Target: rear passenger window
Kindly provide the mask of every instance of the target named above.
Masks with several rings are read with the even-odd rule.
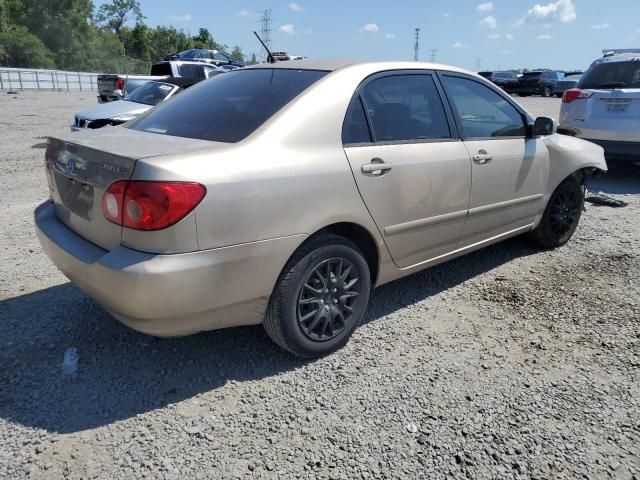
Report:
[[[358,96],[352,101],[347,114],[343,128],[343,144],[369,143],[372,141],[363,105],[360,96]]]
[[[469,138],[517,137],[525,137],[524,121],[519,111],[502,96],[478,82],[465,78],[449,76],[443,76],[443,82],[447,90],[447,94],[461,121],[464,137]]]
[[[374,140],[378,142],[385,142],[406,141],[428,139],[444,139],[451,138],[451,134],[441,99],[431,75],[418,74],[414,75],[397,75],[376,79],[364,87],[362,94],[372,125]]]

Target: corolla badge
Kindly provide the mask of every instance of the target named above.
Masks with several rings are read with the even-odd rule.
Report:
[[[65,175],[70,175],[74,172],[75,168],[75,162],[73,159],[69,159],[66,164],[64,171]]]

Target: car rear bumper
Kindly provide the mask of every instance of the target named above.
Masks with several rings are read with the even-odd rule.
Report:
[[[146,253],[130,249],[121,245],[110,251],[98,247],[76,234],[56,218],[52,202],[44,202],[34,212],[37,236],[46,253],[59,270],[85,292],[100,303],[118,319],[133,329],[157,336],[177,336],[232,326],[258,324],[262,322],[270,294],[286,261],[305,236],[298,235],[190,253],[161,255]]]
[[[636,163],[640,164],[640,142],[634,142],[616,141],[585,138],[583,138],[604,148],[606,160],[622,161]]]

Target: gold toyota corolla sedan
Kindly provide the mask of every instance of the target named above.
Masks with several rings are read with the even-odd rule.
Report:
[[[607,170],[602,148],[586,141],[557,134],[552,119],[534,118],[505,93],[475,74],[450,66],[409,62],[356,62],[305,60],[261,65],[216,76],[193,87],[123,126],[50,138],[45,156],[50,198],[34,211],[37,234],[49,257],[62,272],[121,321],[135,329],[157,336],[184,335],[210,329],[263,323],[270,337],[284,349],[306,358],[326,354],[345,344],[365,313],[372,288],[499,241],[528,232],[545,249],[566,243],[577,227],[583,206],[585,176]]]

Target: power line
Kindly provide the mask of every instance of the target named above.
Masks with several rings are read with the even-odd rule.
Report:
[[[271,9],[266,9],[262,11],[262,15],[260,20],[261,26],[261,36],[262,40],[266,46],[271,52],[272,48],[272,24]],[[264,51],[264,60],[267,61],[268,54]]]
[[[414,54],[414,61],[418,61],[419,56],[420,40],[420,28],[415,28],[415,33]]]

